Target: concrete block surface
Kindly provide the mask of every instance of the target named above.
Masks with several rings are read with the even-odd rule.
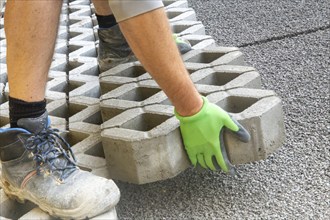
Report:
[[[66,99],[58,100],[51,102],[47,104],[47,108],[49,115],[52,119],[56,119],[56,121],[63,121],[67,120],[71,123],[76,122],[85,122],[90,124],[99,125],[102,123],[100,109],[99,111],[98,99],[89,98],[89,97],[82,96],[80,97],[74,97],[68,104]],[[54,123],[57,124],[59,123]]]
[[[69,7],[76,6],[74,7],[79,6],[83,6],[81,5],[86,6],[90,6],[91,2],[90,4],[90,0],[69,0]]]
[[[52,64],[51,62],[50,72],[53,71],[61,72],[65,73],[66,72],[67,64],[68,66],[67,61],[66,59],[53,59]]]
[[[81,27],[77,26],[79,27],[70,27],[69,32],[69,34],[68,32],[70,38],[69,39],[70,42],[81,41],[87,41],[94,42],[95,40],[94,32],[92,28],[85,28]]]
[[[178,21],[170,24],[171,26],[172,32],[178,35],[178,36],[182,36],[190,34],[190,35],[194,34],[195,35],[205,35],[205,29],[204,25],[200,22],[196,21]]]
[[[68,9],[69,13],[69,16],[75,17],[86,16],[91,16],[92,13],[90,5],[79,4],[75,4],[73,5],[69,5]]]
[[[215,92],[220,91],[230,90],[236,88],[250,88],[261,89],[261,78],[259,73],[255,71],[255,69],[251,67],[230,65],[223,65],[217,66],[212,68],[202,69],[191,74],[191,78],[195,84],[196,87],[199,92],[204,95],[208,95]]]
[[[211,101],[221,107],[232,115],[232,117],[243,125],[251,135],[251,140],[247,143],[243,143],[236,138],[233,133],[226,131],[224,134],[224,139],[226,147],[230,160],[234,164],[241,164],[264,159],[281,147],[284,143],[285,139],[284,118],[282,109],[281,100],[273,91],[256,89],[239,88],[224,92],[214,93],[206,97]]]
[[[8,97],[5,95],[4,90],[5,85],[4,84],[0,84],[1,93],[0,94],[0,126],[1,128],[8,127],[9,125],[9,106]]]
[[[70,39],[68,51],[70,59],[71,58],[77,58],[81,56],[92,57],[96,57],[97,55],[95,45],[96,44],[92,41],[76,41],[78,40],[72,41]]]
[[[67,40],[65,39],[58,39],[56,42],[54,50],[54,53],[53,60],[56,59],[66,59],[66,55],[68,51],[67,44]]]
[[[69,80],[69,88],[70,86],[72,90],[69,92],[69,96],[71,97],[80,96],[85,96],[90,97],[99,98],[101,94],[99,82],[97,81],[93,81],[85,82]]]
[[[33,209],[19,218],[19,220],[33,220],[31,219],[38,220],[54,220],[57,218],[52,217],[40,209],[40,208],[37,207]]]
[[[3,218],[12,219],[18,219],[36,207],[37,206],[30,202],[27,202],[23,204],[11,199],[5,194],[3,189],[0,189],[0,218],[5,217]]]
[[[91,16],[83,16],[73,15],[69,14],[69,26],[72,27],[78,27],[89,28],[93,28],[93,24],[92,21]]]
[[[116,220],[118,219],[117,215],[116,210],[114,207],[113,209],[106,213],[100,215],[93,218],[90,219],[92,220]]]
[[[56,42],[61,42],[65,41],[66,42],[68,38],[68,33],[67,28],[66,26],[59,26],[57,34],[57,37]],[[65,25],[67,24],[67,21],[65,21]],[[63,23],[63,20],[62,21]]]
[[[104,123],[102,126],[102,133],[101,133],[105,156],[109,169],[109,173],[112,178],[131,183],[141,184],[158,181],[170,178],[175,176],[187,168],[190,164],[184,150],[179,129],[179,122],[173,115],[173,109],[167,106],[161,105],[152,105],[143,108],[139,108],[128,110]]]
[[[97,59],[93,57],[85,57],[79,56],[81,57],[72,57],[74,58],[69,57],[69,59],[68,68],[70,77],[74,75],[83,75],[98,76],[99,74],[99,70],[97,62]]]
[[[4,63],[0,63],[0,83],[4,84],[7,83],[7,65]],[[1,51],[1,47],[0,49]]]
[[[163,0],[163,3],[165,7],[165,9],[176,8],[187,8],[188,6],[188,1],[186,0]]]
[[[215,46],[216,45],[215,41],[211,36],[207,35],[186,35],[182,36],[183,39],[188,40],[192,47],[192,49],[196,50],[203,49],[208,47]]]
[[[66,91],[68,87],[68,85],[66,77],[59,77],[57,78],[51,79],[51,80],[47,82],[46,89],[46,93],[45,98],[48,100],[52,100],[65,99],[66,97]]]
[[[201,68],[206,68],[214,66],[223,65],[243,65],[245,64],[243,55],[239,50],[238,48],[234,47],[220,47],[214,46],[216,47],[209,47],[204,49],[198,50],[192,50],[187,53],[183,55],[183,60],[185,61],[186,65],[189,63],[193,63],[193,64],[198,66]]]
[[[101,96],[100,100],[103,101],[116,100],[115,103],[119,106],[123,105],[124,107],[129,108],[136,107],[140,107],[161,102],[166,98],[165,94],[160,88],[156,82],[152,80],[147,80],[136,83],[125,84]]]
[[[123,85],[113,90],[112,91],[101,96],[100,101],[101,111],[103,120],[105,121],[128,109],[150,105],[155,104],[159,104],[167,100],[167,96],[165,94],[153,80],[149,80],[145,81],[142,81],[138,83],[132,83]]]
[[[122,64],[121,64],[111,69],[100,74],[99,79],[100,77],[100,83],[102,94],[104,94],[118,87],[123,84],[138,82],[143,80],[152,79],[151,75],[146,71],[140,62],[136,61],[137,62],[133,62]]]
[[[5,101],[6,103],[6,99],[5,94],[4,92],[6,91],[4,91],[5,89],[5,84],[4,83],[0,83],[0,107]]]
[[[168,8],[170,9],[166,9],[166,13],[169,20],[169,22],[186,21],[196,21],[196,15],[195,11],[191,8]]]

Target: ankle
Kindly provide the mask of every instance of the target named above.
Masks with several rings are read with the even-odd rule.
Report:
[[[17,122],[19,119],[24,118],[36,118],[42,115],[46,110],[46,100],[34,102],[28,102],[18,99],[10,97],[9,98],[9,107],[10,125],[13,129],[13,127],[18,127]]]
[[[104,16],[102,15],[98,15],[96,14],[97,19],[99,27],[99,28],[104,29],[106,28],[110,28],[118,24],[117,23],[117,22],[113,14]]]

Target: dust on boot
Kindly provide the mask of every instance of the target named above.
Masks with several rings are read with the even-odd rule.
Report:
[[[111,209],[118,203],[120,196],[119,190],[113,181],[96,176],[88,172],[80,170],[77,166],[71,149],[68,143],[58,134],[58,130],[51,128],[47,112],[37,118],[27,118],[19,119],[17,123],[19,128],[0,129],[0,151],[2,168],[1,179],[4,191],[10,198],[14,198],[20,201],[28,200],[36,204],[44,211],[54,216],[68,219],[78,219],[95,216],[105,212]]]
[[[100,73],[104,72],[120,64],[135,61],[137,60],[127,42],[119,27],[118,24],[110,28],[102,29],[98,29],[99,42],[98,55],[98,61]],[[173,33],[173,38],[181,54],[183,54],[191,50],[192,50],[191,44],[186,40],[180,37]]]

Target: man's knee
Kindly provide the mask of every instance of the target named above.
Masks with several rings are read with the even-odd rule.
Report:
[[[111,8],[118,22],[128,19],[141,14],[160,8],[164,6],[162,1],[160,0],[108,0]]]

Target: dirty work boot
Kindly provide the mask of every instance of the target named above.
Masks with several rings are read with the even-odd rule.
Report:
[[[100,72],[101,73],[114,67],[120,64],[136,60],[136,59],[129,46],[118,25],[113,26],[113,27],[105,29],[98,29],[99,44],[98,55],[98,61]]]
[[[53,216],[68,219],[76,219],[89,218],[98,215],[107,211],[114,207],[119,201],[120,194],[119,190],[113,181],[96,176],[88,172],[80,170],[76,165],[74,156],[68,143],[58,134],[58,130],[50,128],[47,113],[46,111],[43,115],[37,118],[26,118],[18,120],[17,124],[21,128],[16,128],[0,129],[0,155],[2,167],[1,180],[4,191],[10,198],[14,198],[20,201],[29,200],[37,205],[44,211]]]
[[[98,59],[99,68],[101,73],[110,69],[120,64],[137,60],[122,33],[118,25],[116,25],[107,29],[98,29],[99,42]],[[184,54],[192,49],[190,43],[186,40],[179,37],[175,34],[173,34],[173,38],[175,41],[181,54]]]

